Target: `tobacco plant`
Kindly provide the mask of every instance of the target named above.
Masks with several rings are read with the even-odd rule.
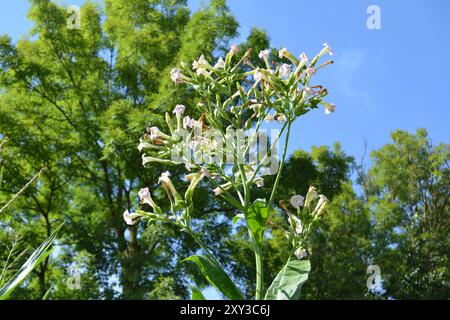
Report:
[[[255,287],[256,299],[298,299],[302,285],[307,279],[311,267],[308,258],[308,239],[312,231],[317,227],[328,200],[312,186],[305,196],[295,194],[288,203],[283,201],[279,205],[286,213],[290,228],[281,228],[292,245],[288,260],[266,291],[263,276],[263,254],[271,254],[262,250],[263,239],[267,234],[268,220],[277,208],[273,203],[284,165],[293,122],[311,110],[323,106],[326,114],[334,113],[335,105],[324,101],[328,93],[325,87],[312,83],[313,76],[322,68],[333,63],[331,59],[320,64],[321,57],[334,54],[329,46],[325,43],[323,48],[311,61],[304,52],[298,58],[285,48],[277,52],[282,63],[270,62],[273,52],[266,50],[260,52],[259,56],[264,62],[265,68],[256,67],[249,61],[250,49],[240,56],[238,46],[232,45],[227,55],[211,65],[203,55],[191,64],[181,63],[179,67],[171,70],[170,76],[175,85],[185,85],[187,90],[194,91],[198,99],[197,103],[187,108],[181,103],[175,106],[172,114],[166,113],[167,133],[156,127],[149,127],[141,139],[138,148],[142,153],[142,165],[148,167],[155,163],[185,166],[187,173],[185,177],[188,187],[184,195],[179,193],[180,187],[173,184],[168,170],[162,173],[159,180],[170,202],[170,211],[166,212],[154,201],[149,188],[142,188],[137,195],[145,209],[124,211],[124,220],[131,226],[140,220],[157,221],[172,224],[191,235],[205,253],[185,258],[197,264],[205,278],[228,299],[244,299],[242,294],[216,259],[214,253],[203,243],[201,235],[194,232],[191,227],[191,217],[196,209],[193,194],[200,183],[207,186],[216,197],[220,197],[239,212],[232,223],[242,220],[248,231],[255,257],[256,271]],[[276,175],[271,191],[265,198],[255,199],[251,192],[256,188],[264,186],[265,175]],[[194,287],[192,299],[205,299],[200,291]],[[202,115],[196,119],[184,114],[189,110]],[[278,150],[280,139],[284,141],[282,150]]]

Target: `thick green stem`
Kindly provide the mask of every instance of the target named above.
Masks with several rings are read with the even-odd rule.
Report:
[[[287,130],[284,148],[282,159],[273,187],[269,201],[269,205],[271,204],[275,195],[276,189],[278,185],[281,175],[282,170],[285,162],[290,134],[291,124],[293,124],[289,121],[287,126]]]
[[[256,291],[255,300],[262,300],[263,298],[264,279],[263,272],[263,260],[262,249],[261,245],[257,243],[249,229],[249,234],[253,244],[255,256],[256,268]],[[247,211],[251,204],[250,189],[250,185],[251,181],[247,181],[245,173],[245,169],[243,165],[239,165],[240,172],[244,190],[244,215],[247,216]]]
[[[255,251],[256,271],[256,292],[255,299],[258,300],[263,300],[264,278],[263,261],[262,248],[259,246],[255,244]]]

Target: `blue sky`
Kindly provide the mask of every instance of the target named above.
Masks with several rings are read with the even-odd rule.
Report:
[[[328,42],[335,52],[335,64],[321,71],[316,77],[316,83],[325,85],[329,91],[328,100],[337,104],[336,113],[326,117],[322,110],[312,112],[297,121],[293,128],[293,139],[288,152],[300,148],[308,150],[311,145],[330,145],[339,140],[344,150],[359,159],[364,152],[364,138],[367,142],[368,151],[378,148],[390,140],[389,133],[397,128],[413,132],[420,127],[426,128],[434,143],[450,141],[450,106],[446,96],[450,83],[449,77],[450,65],[450,0],[396,0],[347,0],[343,1],[321,0],[310,1],[296,0],[229,0],[229,6],[240,24],[240,39],[245,38],[251,27],[256,26],[265,29],[270,36],[272,45],[280,48],[284,46],[297,55],[304,51],[311,57],[320,50],[324,42]],[[2,2],[0,13],[0,33],[7,33],[16,40],[32,26],[25,18],[29,3],[24,0]],[[378,5],[381,10],[381,30],[369,30],[366,25],[367,7],[372,4]],[[200,0],[188,0],[193,9],[198,8]],[[82,0],[71,0],[66,4],[83,4]]]
[[[450,1],[400,0],[394,1],[370,0],[349,0],[343,1],[321,0],[310,1],[294,0],[273,1],[265,0],[229,0],[229,6],[241,25],[241,37],[245,37],[252,26],[263,28],[270,34],[272,46],[286,47],[292,52],[298,54],[304,51],[310,56],[314,56],[327,41],[335,52],[335,64],[321,71],[316,77],[316,82],[325,85],[329,90],[328,100],[337,104],[336,113],[326,117],[322,110],[311,113],[295,122],[293,140],[289,148],[290,153],[298,148],[309,149],[311,145],[331,145],[336,141],[340,141],[345,151],[359,159],[364,153],[364,138],[367,142],[368,151],[375,149],[390,141],[390,132],[397,129],[413,132],[420,127],[426,128],[434,143],[450,141],[450,105],[447,101],[446,94],[450,84]],[[366,25],[367,9],[370,4],[378,5],[381,11],[381,30],[369,30]]]

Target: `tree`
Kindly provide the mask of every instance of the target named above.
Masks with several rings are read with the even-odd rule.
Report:
[[[393,142],[372,153],[373,165],[366,180],[371,198],[370,203],[371,213],[376,220],[374,235],[376,250],[373,256],[373,263],[380,265],[383,281],[384,296],[399,299],[447,299],[450,291],[450,258],[449,254],[450,212],[450,145],[442,143],[435,146],[428,137],[426,130],[420,128],[415,135],[398,130],[391,134]]]
[[[286,172],[281,182],[279,200],[287,200],[294,194],[303,194],[309,184],[315,184],[321,192],[330,194],[331,198],[320,228],[311,241],[311,274],[302,291],[302,299],[447,299],[449,290],[449,198],[449,171],[450,149],[448,144],[433,145],[424,129],[419,129],[415,135],[399,130],[392,133],[393,142],[382,147],[372,153],[372,167],[367,170],[356,164],[336,146],[332,152],[326,147],[313,148],[311,154],[300,150],[293,153],[286,167]],[[286,215],[282,210],[272,221],[272,238],[266,242],[266,250],[273,253],[265,262],[266,278],[273,277],[285,258],[289,244],[276,226],[286,226]],[[238,231],[228,242],[233,270],[241,281],[249,297],[252,270],[249,250],[237,250],[246,244],[250,246],[243,233]],[[367,268],[371,265],[379,265],[381,272],[381,289],[374,291],[367,288]],[[352,182],[350,178],[353,168],[359,169],[356,181]]]
[[[155,295],[155,283],[167,283],[162,280],[168,275],[180,278],[180,273],[174,275],[174,267],[177,263],[170,254],[178,245],[169,239],[173,230],[165,229],[128,227],[122,222],[123,209],[136,204],[136,195],[131,191],[142,185],[150,185],[155,182],[157,168],[152,172],[142,170],[135,142],[145,129],[149,119],[158,124],[162,118],[161,114],[178,101],[180,95],[168,81],[168,68],[180,60],[197,58],[201,51],[211,55],[225,46],[230,38],[236,35],[237,23],[222,0],[214,0],[191,16],[185,1],[106,0],[104,10],[89,1],[81,7],[81,29],[67,29],[67,9],[46,0],[33,0],[28,16],[34,23],[30,38],[21,39],[15,46],[5,35],[0,40],[1,91],[0,106],[0,132],[10,137],[15,157],[8,160],[15,171],[5,177],[5,189],[14,190],[31,171],[42,165],[47,166],[48,170],[41,184],[32,191],[23,206],[11,214],[11,222],[22,216],[21,224],[30,226],[25,233],[31,243],[43,238],[43,234],[53,230],[52,222],[62,217],[68,220],[61,252],[61,268],[53,272],[67,274],[67,269],[83,255],[98,288],[89,296],[111,298],[118,295],[111,288],[111,276],[117,276],[123,298],[143,298],[151,291]],[[48,276],[49,271],[46,266],[42,274],[37,296],[42,296],[49,287]],[[181,281],[176,281],[175,293],[180,296],[187,294]]]
[[[328,207],[320,232],[316,233],[312,243],[312,250],[311,263],[313,267],[310,278],[305,287],[304,298],[311,299],[361,299],[370,298],[366,283],[368,275],[366,271],[373,253],[371,238],[373,225],[371,222],[369,212],[361,198],[357,196],[350,181],[341,185],[341,192],[335,196]]]
[[[415,135],[399,130],[392,133],[392,142],[371,153],[372,167],[367,170],[359,166],[358,171],[357,185],[353,186],[348,182],[341,184],[341,191],[333,199],[328,207],[321,230],[313,241],[311,262],[313,266],[310,278],[305,287],[305,298],[348,299],[382,298],[405,299],[447,299],[449,290],[449,213],[449,164],[450,156],[448,144],[433,145],[424,129],[418,129]],[[370,265],[380,266],[382,283],[378,290],[369,291],[366,282],[369,275],[365,272]]]

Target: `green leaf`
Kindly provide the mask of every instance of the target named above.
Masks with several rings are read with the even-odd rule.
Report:
[[[194,300],[206,300],[206,299],[203,294],[197,287],[191,286],[190,285],[191,291],[191,299]]]
[[[245,216],[242,214],[238,214],[233,218],[232,223],[234,225],[241,219],[245,219]]]
[[[27,277],[30,272],[49,256],[53,249],[52,246],[57,234],[63,225],[63,224],[57,227],[53,233],[34,251],[28,259],[21,267],[17,273],[0,289],[0,300],[6,300],[9,296],[20,283]]]
[[[50,286],[50,287],[46,292],[42,298],[42,300],[47,300],[51,292],[52,288],[52,286]]]
[[[267,207],[265,199],[258,199],[248,208],[246,215],[246,220],[250,231],[257,245],[261,246],[263,238],[264,232],[266,229],[267,220],[269,215],[269,207]]]
[[[265,300],[296,300],[299,298],[302,286],[308,278],[309,273],[311,269],[310,260],[292,260],[287,263],[281,270],[275,278],[266,293]]]
[[[184,261],[193,261],[199,268],[202,274],[206,279],[207,281],[228,298],[232,300],[242,300],[244,299],[241,293],[234,283],[231,280],[221,266],[217,262],[206,256],[200,255],[197,255],[186,258]]]

